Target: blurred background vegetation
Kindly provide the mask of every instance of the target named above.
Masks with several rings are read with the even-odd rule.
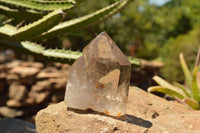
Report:
[[[176,81],[183,82],[183,78],[180,65],[178,59],[178,55],[182,52],[185,56],[187,62],[188,62],[191,69],[193,68],[200,41],[200,9],[199,11],[200,4],[200,0],[169,0],[163,4],[155,4],[159,2],[152,3],[154,2],[147,0],[133,0],[128,6],[119,13],[113,16],[105,21],[93,26],[84,29],[80,31],[75,31],[70,33],[59,35],[43,43],[47,43],[53,47],[64,47],[65,49],[69,49],[81,51],[97,34],[105,30],[118,45],[123,51],[125,53],[130,56],[141,58],[149,60],[157,60],[161,61],[165,63],[165,67],[161,71],[161,75],[169,81]],[[95,1],[87,0],[76,0],[78,6],[67,13],[67,19],[75,18],[91,13],[108,5],[118,0],[99,0],[101,1],[93,0]],[[6,20],[6,18],[1,16],[1,21]]]
[[[73,45],[72,49],[76,50],[80,48],[80,43],[82,48],[97,34],[103,30],[105,30],[113,39],[126,54],[132,56],[149,60],[159,60],[165,63],[165,67],[161,71],[161,75],[169,81],[173,81],[184,82],[183,75],[181,68],[178,57],[181,52],[185,55],[186,60],[189,64],[191,70],[193,68],[200,43],[200,29],[198,28],[200,25],[200,9],[199,11],[200,4],[200,0],[170,0],[160,6],[159,2],[160,0],[154,3],[148,0],[134,0],[122,11],[111,18],[103,22],[98,25],[93,26],[87,29],[82,33],[74,33],[72,38],[68,38]],[[101,2],[96,1],[84,0],[78,0],[78,10],[72,10],[74,16],[79,16],[94,11],[98,8],[101,8],[117,0],[101,0]],[[77,42],[79,45],[75,45]],[[77,39],[72,39],[75,37]]]

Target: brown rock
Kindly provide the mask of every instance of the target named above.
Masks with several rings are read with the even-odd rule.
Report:
[[[46,109],[39,112],[36,117],[36,131],[39,133],[56,133],[63,132],[68,133],[66,132],[75,133],[111,133],[115,131],[123,132],[133,132],[137,130],[142,130],[143,128],[120,120],[114,119],[110,117],[103,116],[96,114],[82,114],[76,113],[72,111],[67,111],[67,107],[65,103],[63,102],[53,105],[51,105]]]
[[[62,78],[51,78],[49,79],[49,83],[51,83],[52,84],[54,89],[65,89],[66,87],[67,79],[65,76],[64,78],[60,77]]]
[[[45,67],[44,66],[42,63],[38,62],[23,62],[21,65],[21,66],[26,67],[33,67],[41,69]]]
[[[43,92],[39,92],[31,91],[29,94],[29,98],[34,99],[34,101],[36,104],[40,104],[40,103],[44,102],[49,98],[50,92],[47,91]]]
[[[39,69],[38,68],[30,67],[26,67],[16,66],[18,67],[14,67],[10,72],[12,74],[16,74],[20,76],[22,78],[27,78],[31,76],[35,76],[39,71]]]
[[[5,72],[1,72],[0,75],[0,79],[6,79],[7,73]]]
[[[156,69],[164,67],[164,63],[159,61],[149,61],[141,59],[140,58],[141,64],[142,69],[143,68]]]
[[[9,107],[27,107],[36,105],[35,100],[36,99],[30,98],[26,98],[26,99],[20,102],[17,101],[12,99],[13,100],[10,100],[6,101],[6,105]]]
[[[0,64],[0,72],[5,72],[6,70],[6,69],[5,65]]]
[[[61,73],[54,67],[46,67],[46,68],[41,71],[41,72],[37,74],[36,78],[39,79],[44,79],[62,77],[62,73]]]
[[[36,82],[36,85],[33,85],[31,89],[31,91],[42,92],[42,91],[46,91],[47,90],[52,91],[52,87],[50,82],[47,80],[43,80],[45,81],[40,81]]]
[[[67,78],[68,72],[67,70],[59,70],[54,67],[46,67],[46,68],[42,70],[39,74],[37,74],[36,78],[40,80],[45,79],[53,78],[53,79],[57,78],[55,79],[66,78]]]
[[[18,75],[14,74],[8,74],[6,77],[6,79],[8,83],[9,84],[10,84],[15,81],[19,81],[19,79],[20,79]]]
[[[0,115],[3,115],[1,116],[12,118],[21,116],[25,113],[22,112],[24,111],[18,110],[4,106],[1,106],[0,109]]]
[[[22,62],[23,61],[15,60],[14,61],[7,63],[5,64],[7,65],[5,65],[7,69],[9,69],[19,66]]]
[[[13,99],[12,100],[8,100],[6,103],[7,106],[10,107],[21,107],[22,105],[23,104],[18,101]]]
[[[19,82],[26,85],[32,85],[35,81],[35,77],[40,70],[39,68],[32,67],[28,67],[16,66],[18,67],[13,67],[15,68],[11,69],[9,73],[12,74],[18,75],[20,79]]]
[[[42,79],[53,78],[58,78],[63,77],[63,73],[58,71],[56,72],[40,72],[37,76],[38,79]]]
[[[32,98],[28,98],[24,100],[26,101],[23,102],[23,106],[31,106],[35,105],[35,100]]]
[[[12,99],[16,100],[17,101],[21,101],[25,99],[27,92],[26,86],[15,83],[14,83],[10,85],[9,90],[9,98]]]
[[[130,87],[129,94],[128,111],[125,117],[117,118],[106,116],[101,115],[95,112],[88,111],[84,111],[68,109],[64,102],[48,106],[48,108],[44,109],[37,113],[36,120],[36,127],[38,133],[55,133],[59,132],[82,133],[99,133],[103,132],[110,133],[114,132],[117,133],[124,133],[122,132],[131,133],[141,133],[139,132],[148,133],[177,133],[200,132],[200,112],[188,109],[182,105],[172,101],[170,102],[149,93],[147,93],[135,87]]]

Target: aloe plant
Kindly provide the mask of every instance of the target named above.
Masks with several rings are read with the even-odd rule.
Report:
[[[1,3],[10,7],[17,6],[19,6],[27,9],[27,8],[35,10],[49,11],[57,9],[63,9],[63,10],[72,8],[74,6],[75,2],[74,0],[0,0],[0,4]]]
[[[58,10],[53,11],[47,15],[43,17],[43,18],[36,21],[35,22],[25,26],[21,27],[17,29],[13,26],[9,25],[5,25],[1,27],[0,28],[0,39],[3,40],[23,41],[33,37],[35,35],[41,34],[42,33],[50,29],[59,23],[62,18],[63,13],[62,10],[58,9]]]
[[[104,8],[90,14],[77,18],[65,21],[61,21],[67,10],[72,8],[75,4],[75,0],[25,0],[27,1],[21,0],[0,0],[0,13],[6,16],[17,20],[22,19],[22,20],[31,19],[33,20],[38,18],[39,19],[30,24],[23,26],[19,28],[7,24],[0,27],[0,45],[4,47],[11,48],[23,52],[27,54],[41,55],[50,60],[54,61],[67,63],[71,63],[83,53],[73,51],[58,49],[49,49],[44,46],[40,44],[34,43],[40,41],[43,39],[47,39],[56,35],[77,30],[79,30],[102,21],[113,15],[119,11],[128,4],[132,0],[120,0]],[[136,65],[140,65],[140,61],[134,58],[128,57],[133,66]]]
[[[187,87],[176,82],[175,82],[172,84],[171,84],[160,77],[158,76],[154,76],[153,78],[159,85],[159,86],[148,87],[148,92],[155,92],[155,91],[167,94],[179,102],[195,110],[199,110],[200,108],[200,89],[198,85],[197,77],[197,73],[200,59],[200,47],[197,55],[195,67],[193,71],[191,73],[186,63],[182,53],[179,56],[182,69],[184,73],[185,78],[187,85]]]

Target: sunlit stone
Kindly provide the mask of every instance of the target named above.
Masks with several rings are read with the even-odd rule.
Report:
[[[68,79],[65,96],[65,100],[68,106],[69,107],[83,110],[90,109],[110,115],[114,116],[118,116],[126,114],[126,105],[128,98],[128,94],[130,78],[131,65],[127,58],[121,51],[117,46],[106,33],[107,32],[103,32],[99,35],[85,47],[83,51],[83,55],[75,61],[70,70],[69,73]]]

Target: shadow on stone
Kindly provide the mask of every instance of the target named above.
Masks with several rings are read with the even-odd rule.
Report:
[[[153,125],[150,121],[145,120],[134,116],[132,115],[126,114],[125,117],[124,121],[128,122],[129,123],[137,125],[142,127],[149,128]]]
[[[94,111],[91,109],[83,110],[71,108],[68,107],[67,109],[68,111],[72,111],[76,113],[83,114],[97,114],[103,116],[109,117],[117,120],[124,121],[128,122],[128,123],[143,127],[148,128],[152,127],[153,124],[149,121],[145,120],[141,118],[136,117],[132,115],[127,114],[122,116],[117,117],[113,116],[107,115],[106,114]]]

